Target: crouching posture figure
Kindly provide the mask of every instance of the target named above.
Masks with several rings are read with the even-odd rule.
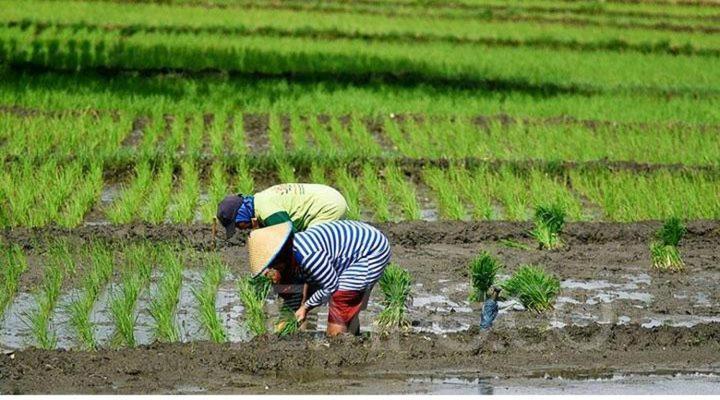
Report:
[[[295,314],[299,321],[303,321],[309,311],[327,302],[329,307],[327,334],[335,335],[348,332],[359,335],[359,312],[366,307],[373,285],[379,280],[390,260],[390,248],[388,240],[381,232],[369,225],[355,221],[335,221],[321,224],[294,235],[290,222],[252,231],[248,240],[249,261],[251,273],[255,276],[263,274],[270,279],[278,293],[290,291],[304,291],[302,300]]]

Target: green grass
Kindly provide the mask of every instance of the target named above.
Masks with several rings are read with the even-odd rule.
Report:
[[[407,316],[407,302],[411,287],[411,276],[408,271],[394,264],[390,264],[386,268],[379,282],[379,286],[382,292],[384,297],[382,301],[383,309],[379,314],[377,318],[377,323],[381,330],[385,331],[405,328],[410,325]]]
[[[554,204],[549,206],[541,205],[537,206],[535,211],[534,226],[531,234],[539,244],[540,249],[556,250],[562,246],[562,242],[560,235],[565,223],[566,214],[565,209],[560,205]]]
[[[483,251],[480,255],[473,259],[468,266],[468,270],[470,278],[471,288],[471,292],[469,297],[469,301],[478,302],[483,302],[486,298],[487,293],[495,282],[497,274],[504,268],[503,264],[486,251]]]
[[[201,325],[206,333],[209,335],[210,339],[217,343],[222,343],[227,341],[227,333],[216,310],[215,305],[218,288],[226,273],[227,268],[217,254],[209,254],[205,261],[205,270],[200,287],[191,289],[198,304]]]
[[[248,277],[243,277],[238,282],[238,292],[244,307],[244,311],[245,325],[249,332],[256,336],[265,334],[267,331],[267,316],[264,309],[264,303],[271,287],[270,281],[262,275],[256,278]]]
[[[558,279],[544,271],[541,267],[530,265],[523,265],[507,280],[503,282],[502,287],[509,296],[516,297],[526,309],[537,312],[543,312],[547,310],[553,309],[555,300],[560,290],[560,283]]]
[[[99,242],[90,245],[85,251],[85,260],[90,264],[90,268],[82,282],[82,293],[69,305],[70,317],[70,324],[76,332],[78,341],[82,348],[90,350],[97,348],[98,344],[94,334],[94,325],[90,319],[91,312],[101,292],[106,286],[111,279],[114,266],[114,259],[112,251],[106,244]]]
[[[2,285],[0,285],[0,320],[2,320],[5,311],[17,293],[21,276],[28,268],[26,257],[21,247],[17,244],[7,245],[0,241],[0,249],[2,249],[2,268],[0,271],[0,275],[2,278]]]
[[[155,337],[159,340],[165,342],[175,342],[179,340],[180,334],[176,321],[175,313],[180,299],[180,290],[182,283],[182,276],[183,264],[177,253],[179,249],[169,246],[165,246],[159,252],[159,256],[162,275],[155,289],[154,295],[149,306],[149,312],[154,321],[154,327]]]

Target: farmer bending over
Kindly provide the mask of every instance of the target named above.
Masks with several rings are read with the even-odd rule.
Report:
[[[308,184],[290,183],[273,186],[252,196],[239,194],[226,196],[218,205],[217,218],[226,231],[226,238],[229,239],[234,235],[236,228],[247,229],[271,226],[288,222],[292,222],[292,232],[299,232],[324,222],[336,221],[343,218],[347,210],[347,203],[343,196],[336,190],[328,186],[317,184]]]
[[[348,332],[359,335],[359,312],[366,307],[372,287],[379,279],[390,260],[390,247],[387,238],[372,226],[356,221],[334,221],[315,226],[305,231],[294,234],[290,222],[252,231],[248,240],[250,271],[254,277],[264,273],[280,291],[286,282],[294,282],[298,277],[315,289],[313,293],[305,292],[301,304],[294,314],[299,321],[303,321],[309,311],[329,301],[327,334],[332,336]]]

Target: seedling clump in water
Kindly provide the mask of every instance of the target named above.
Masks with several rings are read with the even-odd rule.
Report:
[[[537,240],[541,249],[547,249],[551,250],[556,249],[562,246],[562,242],[559,235],[565,223],[566,212],[560,205],[546,206],[541,206],[536,207],[535,216],[535,227],[531,232],[532,236]]]
[[[498,260],[494,258],[487,252],[483,251],[479,256],[472,260],[469,266],[469,273],[471,281],[472,291],[469,298],[470,301],[479,302],[484,301],[487,293],[494,283],[498,272],[504,267]]]
[[[192,288],[192,292],[199,304],[200,318],[203,327],[213,341],[217,343],[221,343],[227,341],[227,335],[218,315],[215,308],[215,304],[218,288],[225,274],[226,268],[217,254],[212,254],[209,258],[209,264],[203,276],[201,289]]]
[[[541,268],[530,265],[523,265],[513,275],[513,276],[502,284],[502,288],[506,291],[509,296],[517,297],[526,309],[541,312],[552,308],[556,297],[560,290],[560,283],[558,279],[547,273]]]
[[[656,234],[656,240],[651,243],[650,247],[652,263],[654,267],[662,271],[682,271],[684,268],[684,263],[677,247],[680,241],[686,232],[686,229],[679,218],[673,217],[666,221],[663,226]]]
[[[411,281],[410,273],[406,270],[394,264],[389,264],[379,282],[380,288],[384,296],[382,303],[385,308],[379,313],[377,322],[381,329],[386,330],[394,328],[403,328],[409,325],[406,315],[407,309],[407,299],[410,293]]]
[[[243,277],[238,283],[238,287],[239,295],[245,309],[245,316],[247,329],[255,335],[261,335],[267,333],[266,322],[266,315],[263,306],[271,287],[270,281],[263,275],[256,277]]]

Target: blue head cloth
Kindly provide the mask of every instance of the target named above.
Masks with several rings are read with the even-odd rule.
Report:
[[[235,218],[235,222],[245,222],[250,223],[255,214],[254,211],[254,196],[245,195],[241,197],[243,197],[242,204],[238,210],[237,214]]]

